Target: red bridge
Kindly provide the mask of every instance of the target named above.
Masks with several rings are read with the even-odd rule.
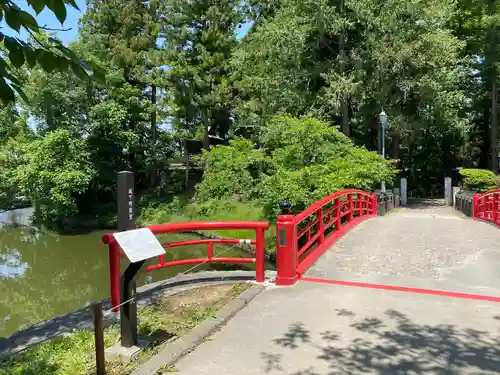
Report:
[[[300,277],[340,236],[365,219],[376,216],[377,208],[377,196],[361,190],[350,189],[334,193],[318,202],[297,215],[285,214],[279,216],[276,224],[277,242],[277,270],[276,285],[293,285]],[[158,257],[157,263],[145,267],[144,271],[148,272],[163,268],[185,265],[207,263],[255,263],[256,271],[255,281],[260,282],[264,281],[265,250],[264,233],[270,226],[268,222],[196,222],[176,223],[147,226],[156,235],[197,231],[234,230],[247,230],[255,232],[255,239],[247,241],[255,247],[255,258],[238,258],[214,257],[213,252],[214,244],[238,244],[245,240],[233,239],[205,239],[185,241],[164,244],[163,247],[168,250],[186,246],[207,244],[207,254],[205,258],[188,259],[166,262],[163,255]],[[118,306],[120,302],[120,259],[125,256],[111,233],[103,235],[103,241],[109,248],[110,283],[112,306]]]
[[[500,190],[474,195],[471,219],[466,217],[439,201],[425,201],[397,209],[384,216],[377,216],[377,195],[360,190],[343,190],[325,198],[298,214],[284,213],[276,219],[276,273],[265,271],[265,231],[271,227],[267,222],[225,222],[164,224],[149,227],[154,234],[200,230],[248,230],[256,233],[253,240],[223,239],[205,239],[164,244],[167,251],[183,251],[179,247],[196,244],[207,244],[207,257],[168,262],[162,257],[144,269],[149,272],[160,268],[209,262],[254,263],[256,268],[253,300],[213,336],[187,355],[176,360],[175,367],[181,374],[298,374],[365,373],[388,374],[411,373],[500,373],[500,361],[498,348],[500,324],[500,249],[499,212]],[[111,234],[103,237],[109,247],[112,306],[119,305],[120,249]],[[235,244],[249,242],[255,250],[255,256],[242,258],[214,257],[213,244]]]

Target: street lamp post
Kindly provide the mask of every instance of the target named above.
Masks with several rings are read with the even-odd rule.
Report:
[[[382,147],[381,153],[383,158],[385,159],[385,131],[387,126],[388,118],[388,117],[384,110],[383,109],[379,116],[381,127],[381,149]],[[386,190],[385,181],[381,181],[381,193],[385,194]]]

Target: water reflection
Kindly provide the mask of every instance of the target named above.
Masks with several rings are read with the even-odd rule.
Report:
[[[39,321],[72,311],[83,306],[89,302],[109,297],[108,255],[107,247],[101,243],[102,231],[83,235],[58,235],[32,227],[0,225],[0,337],[8,336],[15,331],[26,327]],[[192,267],[186,266],[158,270],[151,273],[139,273],[137,284],[142,285],[171,277]],[[166,260],[205,257],[207,252],[206,245],[178,248],[166,254]],[[181,234],[173,234],[162,239],[163,243],[193,239],[191,235]],[[214,253],[224,252],[224,256],[248,256],[234,249],[227,253],[227,247],[219,248],[215,246]],[[200,266],[197,271],[205,269],[235,269],[234,265],[215,264]],[[238,269],[251,269],[252,265],[240,265]],[[26,219],[17,218],[18,222]],[[6,215],[3,215],[4,225]]]
[[[11,277],[22,276],[29,267],[28,263],[22,262],[21,257],[21,253],[16,249],[8,249],[5,253],[0,251],[0,278],[7,278]]]
[[[83,236],[61,236],[31,227],[4,226],[0,230],[0,317],[9,317],[0,319],[0,336],[8,336],[16,330],[40,321],[75,309],[84,305],[86,302],[107,297],[109,289],[107,279],[107,254],[100,240],[102,234],[96,233]]]
[[[0,226],[6,225],[13,226],[27,226],[31,225],[32,217],[34,212],[33,208],[21,208],[23,209],[18,209],[7,211],[0,211]]]

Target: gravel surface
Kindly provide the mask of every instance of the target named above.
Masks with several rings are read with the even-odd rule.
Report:
[[[490,224],[472,220],[455,213],[452,208],[439,206],[419,206],[415,208],[398,210],[383,217],[379,217],[361,223],[337,242],[312,268],[309,274],[318,277],[333,278],[337,272],[373,275],[385,275],[403,277],[414,277],[439,280],[449,280],[464,284],[500,288],[500,278],[498,270],[500,266],[500,230]]]

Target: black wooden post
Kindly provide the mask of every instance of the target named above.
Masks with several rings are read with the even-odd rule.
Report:
[[[95,347],[96,363],[96,375],[105,375],[105,353],[104,330],[104,326],[102,306],[102,302],[98,302],[92,306],[94,326]]]
[[[121,299],[122,303],[133,297],[133,300],[121,306],[120,311],[121,343],[122,346],[128,348],[137,345],[137,303],[135,298],[136,294],[136,274],[141,269],[146,260],[133,263],[131,262],[121,277]]]
[[[127,303],[123,303],[136,295],[136,274],[141,268],[145,261],[130,264],[121,277],[120,283],[121,291],[121,299],[120,314],[121,340],[121,345],[125,347],[131,347],[137,344],[137,304],[135,298]],[[117,173],[118,221],[118,231],[124,231],[136,229],[136,214],[135,197],[134,174],[130,171],[121,171]]]
[[[123,231],[135,229],[136,225],[135,221],[136,217],[135,196],[134,177],[134,173],[130,171],[121,171],[117,173],[117,193],[118,217],[117,226],[118,231]]]

